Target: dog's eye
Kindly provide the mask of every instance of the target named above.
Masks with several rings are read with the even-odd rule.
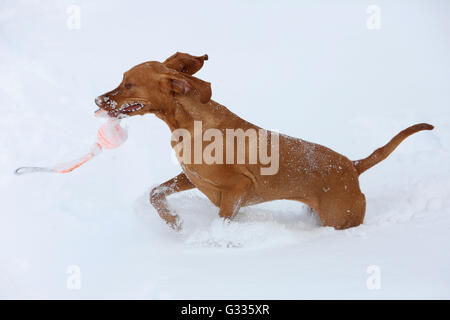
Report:
[[[132,86],[132,84],[128,83],[126,83],[125,86],[126,89],[130,89]]]

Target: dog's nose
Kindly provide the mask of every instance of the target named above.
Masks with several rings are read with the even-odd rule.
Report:
[[[102,107],[104,102],[104,100],[102,96],[98,96],[100,97],[95,98],[95,103],[98,107]]]

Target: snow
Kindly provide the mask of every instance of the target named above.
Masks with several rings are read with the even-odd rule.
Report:
[[[131,1],[30,1],[5,0],[0,5],[0,189],[0,298],[141,298],[145,299],[214,298],[365,298],[450,298],[450,42],[449,1],[376,1],[382,12],[381,30],[366,29],[367,7],[374,3],[349,1],[338,5],[331,1],[241,3],[234,1],[223,4],[195,1],[170,3]],[[129,131],[128,141],[120,148],[106,152],[69,174],[38,173],[16,177],[14,170],[21,166],[46,166],[76,158],[90,147],[101,121],[93,116],[95,97],[116,87],[127,69],[146,60],[163,60],[177,51],[210,56],[197,77],[212,83],[213,99],[257,125],[328,146],[353,160],[362,159],[409,125],[426,121],[436,126],[434,131],[420,132],[406,139],[390,157],[362,175],[359,181],[368,201],[364,225],[343,231],[322,227],[313,212],[299,202],[279,201],[242,209],[234,221],[227,223],[218,218],[218,209],[196,190],[172,196],[169,205],[184,219],[184,232],[176,234],[163,223],[148,202],[150,188],[180,173],[170,148],[170,132],[162,121],[151,115],[121,120]],[[81,8],[80,28],[68,28],[66,8],[74,4]],[[80,270],[80,290],[70,290],[67,270]],[[372,270],[380,270],[380,288],[372,290],[367,286]]]

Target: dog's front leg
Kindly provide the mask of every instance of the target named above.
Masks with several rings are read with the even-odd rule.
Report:
[[[221,192],[220,208],[219,212],[219,216],[226,219],[232,219],[236,215],[243,204],[243,202],[251,185],[251,180],[245,176],[241,176],[237,180],[232,188],[228,190]]]
[[[181,222],[178,215],[173,215],[169,210],[167,201],[166,197],[172,194],[183,191],[191,189],[195,187],[190,181],[184,173],[182,173],[171,179],[152,189],[150,193],[150,201],[151,203],[157,211],[161,218],[165,220],[167,224],[176,230],[181,230]]]

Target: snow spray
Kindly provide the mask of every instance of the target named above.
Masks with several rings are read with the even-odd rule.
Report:
[[[15,174],[20,175],[29,173],[40,172],[68,173],[79,167],[99,154],[105,149],[114,149],[122,145],[127,139],[127,130],[120,126],[120,119],[112,118],[108,117],[107,121],[100,127],[97,133],[97,141],[93,144],[89,153],[75,160],[57,165],[53,167],[21,167],[15,170]],[[106,113],[104,110],[100,109],[94,113],[96,117],[104,117]]]

